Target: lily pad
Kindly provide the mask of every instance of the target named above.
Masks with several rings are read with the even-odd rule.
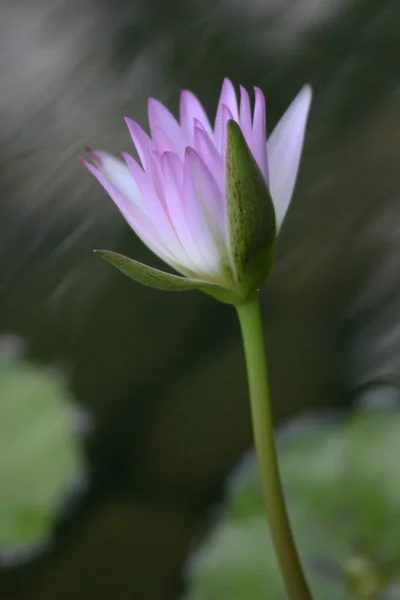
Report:
[[[9,563],[28,557],[33,552],[44,546],[51,537],[54,524],[68,496],[83,483],[85,471],[85,463],[80,441],[73,426],[76,413],[71,396],[60,377],[53,373],[24,361],[7,360],[0,362],[0,562]]]
[[[322,423],[305,428],[279,445],[279,460],[292,527],[314,598],[328,600],[384,600],[394,596],[400,577],[400,412],[370,412],[361,413],[343,423],[330,424]],[[224,516],[189,562],[187,600],[255,600],[268,598],[277,600],[286,598],[271,541],[261,498],[254,458],[241,469],[241,475],[229,489]]]

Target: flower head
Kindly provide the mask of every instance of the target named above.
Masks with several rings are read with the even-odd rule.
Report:
[[[123,152],[124,163],[102,151],[89,151],[94,166],[82,160],[111,197],[128,223],[140,238],[153,252],[184,277],[174,276],[151,268],[116,254],[102,251],[104,257],[134,279],[161,289],[187,289],[200,288],[228,301],[235,302],[249,293],[251,288],[260,284],[266,273],[246,280],[246,265],[252,262],[253,246],[259,248],[263,238],[270,255],[276,233],[275,224],[279,228],[289,206],[298,170],[311,97],[310,87],[304,87],[266,141],[265,99],[260,89],[256,88],[253,114],[248,92],[241,86],[239,103],[232,83],[226,79],[223,84],[213,127],[195,94],[185,90],[181,94],[179,123],[158,100],[150,99],[148,107],[150,136],[133,119],[125,119],[140,161]],[[268,269],[268,255],[259,256]],[[244,238],[246,246],[237,244]],[[252,245],[254,235],[259,237]]]

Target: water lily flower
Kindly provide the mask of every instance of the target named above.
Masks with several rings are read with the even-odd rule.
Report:
[[[311,89],[306,85],[289,107],[267,140],[265,99],[261,90],[256,87],[253,112],[248,92],[241,86],[239,103],[232,83],[225,78],[219,100],[214,126],[210,122],[202,105],[194,94],[185,90],[180,95],[180,122],[157,100],[150,98],[148,106],[150,136],[132,119],[127,118],[126,122],[138,155],[139,161],[126,152],[122,153],[124,162],[102,151],[89,151],[93,164],[82,161],[111,197],[130,226],[146,246],[180,275],[166,273],[110,251],[98,251],[102,256],[136,281],[164,290],[201,289],[224,301],[238,303],[261,285],[270,267],[275,238],[287,211],[292,196],[300,161],[306,124],[311,100]]]

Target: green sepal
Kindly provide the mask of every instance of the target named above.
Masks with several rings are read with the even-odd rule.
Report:
[[[232,262],[240,292],[244,297],[259,289],[264,281],[271,267],[276,237],[276,223],[274,206],[265,179],[258,166],[249,148],[238,124],[231,119],[227,125],[226,180],[226,187],[229,235]]]
[[[130,278],[139,283],[158,290],[180,292],[196,290],[202,291],[222,302],[230,304],[237,304],[242,302],[244,299],[231,289],[201,280],[184,277],[162,271],[144,264],[115,252],[106,250],[95,250],[94,252],[100,256]]]

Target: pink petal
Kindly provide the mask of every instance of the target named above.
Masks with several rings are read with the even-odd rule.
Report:
[[[142,194],[143,200],[143,209],[148,215],[150,202],[154,201],[155,193],[151,179],[149,176],[132,156],[125,152],[122,152],[122,155],[130,172]],[[146,162],[148,163],[150,159],[150,153],[145,158]]]
[[[161,157],[161,166],[163,177],[167,177],[168,182],[172,185],[177,194],[179,193],[180,197],[182,196],[183,184],[183,163],[177,156],[177,155],[171,152],[165,152]]]
[[[250,100],[249,95],[246,89],[242,86],[240,86],[240,126],[247,142],[250,148],[252,149],[252,141],[253,137],[252,132],[252,120]]]
[[[160,154],[154,150],[150,154],[147,160],[149,168],[146,173],[149,182],[151,182],[152,189],[154,190],[156,198],[161,204],[164,209],[166,215],[168,215],[167,209],[164,196],[164,188],[161,173]]]
[[[151,139],[138,123],[133,120],[129,118],[125,118],[126,123],[139,156],[141,162],[144,169],[147,170],[146,162],[146,158],[149,154],[154,149],[154,145]]]
[[[224,162],[225,163],[227,143],[227,125],[229,120],[235,120],[231,112],[228,107],[224,106],[223,105],[221,113],[221,135],[220,146],[217,146],[217,149],[219,149]]]
[[[221,261],[226,257],[225,239],[221,235],[220,231],[223,226],[223,212],[218,208],[222,206],[222,199],[219,191],[210,173],[195,150],[188,147],[185,154],[183,177],[183,184],[186,216],[192,237],[196,240],[203,262],[201,266],[205,271],[218,277],[220,271]]]
[[[293,192],[297,176],[301,155],[307,120],[313,92],[309,86],[305,86],[294,100],[276,126],[268,140],[267,145],[270,181],[269,183],[271,195],[274,203],[278,228],[280,226],[287,212]]]
[[[265,98],[263,93],[259,88],[255,87],[254,89],[255,93],[255,104],[253,122],[253,138],[252,151],[258,165],[267,182],[268,180],[268,173],[269,175],[267,158],[266,137],[266,119]]]
[[[140,190],[130,171],[124,163],[108,153],[101,151],[92,151],[88,150],[89,155],[101,174],[118,190],[122,193],[122,195],[135,205],[142,206],[142,198]]]
[[[81,160],[82,164],[93,174],[114,202],[129,225],[148,248],[168,264],[174,268],[179,270],[176,260],[168,250],[162,243],[154,226],[150,219],[134,204],[127,199],[117,188],[113,186],[99,170],[88,162]]]
[[[224,162],[221,155],[218,152],[212,140],[197,120],[194,130],[194,147],[213,176],[222,193],[224,189]]]
[[[161,154],[164,152],[169,151],[176,152],[176,144],[172,141],[161,127],[160,125],[154,126],[153,137],[156,141],[157,152]]]
[[[152,138],[159,153],[173,149],[178,155],[183,158],[184,150],[187,142],[182,129],[177,121],[162,103],[154,99],[150,98],[148,103],[149,121]],[[165,135],[169,140],[169,144],[165,146]],[[164,132],[164,136],[159,135],[160,130]]]
[[[193,182],[204,209],[205,214],[209,221],[209,226],[215,233],[218,237],[226,238],[226,234],[225,203],[221,191],[218,186],[210,171],[207,167],[198,153],[193,148],[188,148],[186,154],[186,159],[191,167]]]
[[[165,152],[161,157],[161,164],[164,188],[165,198],[168,212],[177,236],[186,252],[188,266],[195,274],[198,270],[198,266],[203,262],[199,252],[196,240],[192,237],[186,214],[183,192],[183,165],[177,156],[171,152]]]
[[[239,116],[236,93],[232,84],[229,79],[225,79],[223,83],[222,89],[218,105],[214,129],[216,147],[220,149],[224,130],[223,116],[224,107],[228,108],[234,121],[239,122]]]
[[[236,122],[239,118],[237,99],[236,93],[234,87],[232,83],[229,79],[225,78],[223,82],[221,93],[219,101],[219,106],[223,105],[227,106],[230,110]]]
[[[157,224],[157,230],[161,230],[163,237],[168,236],[168,244],[182,265],[185,265],[196,272],[196,267],[187,251],[187,249],[181,239],[180,235],[184,234],[181,219],[183,196],[182,183],[180,186],[180,193],[179,198],[176,193],[172,198],[170,192],[179,191],[176,189],[171,189],[166,186],[163,175],[163,155],[159,156],[154,151],[149,159],[150,168],[147,174],[154,188],[155,194],[153,197],[149,189],[149,200],[153,203],[150,208],[153,219],[155,219]],[[171,183],[178,183],[178,170],[177,163],[174,162],[174,181]],[[183,165],[175,154],[171,153],[163,153],[166,154],[172,154],[180,164],[180,179],[182,180]],[[159,215],[160,205],[163,213]],[[187,230],[187,221],[184,226]]]
[[[158,195],[155,188],[153,176],[156,169],[156,165],[152,164],[153,156],[146,157],[146,162],[149,166],[149,172],[144,172],[135,160],[128,153],[123,153],[126,162],[141,192],[144,199],[143,206],[150,220],[153,224],[158,236],[170,253],[179,263],[182,257],[182,248],[173,228],[168,214],[166,210],[164,198]],[[161,187],[158,181],[157,188]]]
[[[191,92],[187,90],[182,90],[180,98],[180,119],[182,128],[185,130],[189,143],[193,144],[193,132],[195,124],[195,121],[199,121],[206,131],[209,136],[213,136],[211,125],[204,109],[197,97]]]

